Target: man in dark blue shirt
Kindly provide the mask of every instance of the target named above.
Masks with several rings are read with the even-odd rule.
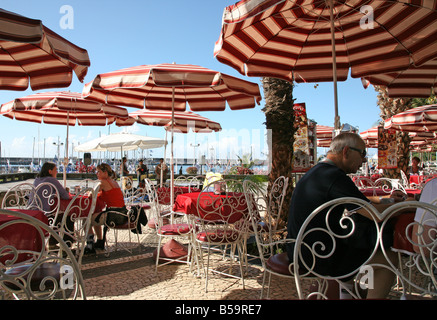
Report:
[[[347,174],[356,173],[366,159],[365,143],[358,134],[350,133],[342,133],[333,139],[326,159],[309,170],[299,181],[294,189],[289,211],[288,224],[288,238],[296,239],[302,225],[308,216],[317,208],[327,202],[336,199],[346,197],[358,198],[370,203],[371,201],[362,194]],[[362,265],[370,256],[375,246],[376,236],[375,222],[362,215],[352,214],[356,229],[352,236],[336,240],[335,252],[330,258],[324,259],[316,266],[315,271],[322,275],[337,276],[346,275]],[[388,293],[395,277],[390,271],[382,270],[384,280],[377,280],[381,290],[373,290],[374,296],[369,292],[371,298],[384,298]],[[330,214],[330,219],[337,221],[337,227],[334,231],[340,234],[347,232],[341,229],[338,223],[340,217],[343,213],[344,209],[361,211],[355,204],[348,207],[339,207]],[[325,232],[318,232],[305,239],[305,243],[310,245],[316,241],[326,240],[323,243],[331,243]],[[315,227],[326,228],[325,217],[327,212],[319,213],[307,228],[307,230]],[[288,257],[292,262],[294,246],[290,244],[287,248]],[[388,205],[371,203],[380,211],[384,210]],[[303,252],[305,261],[310,261],[310,252]],[[392,230],[385,228],[385,234],[393,237]],[[377,258],[383,260],[382,253],[378,253]],[[395,201],[401,199],[394,193]],[[329,252],[329,246],[325,252]],[[377,275],[375,269],[375,280]]]

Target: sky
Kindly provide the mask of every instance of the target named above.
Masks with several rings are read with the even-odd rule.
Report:
[[[76,77],[68,88],[32,91],[0,91],[0,103],[5,103],[17,98],[38,92],[66,90],[81,92],[84,84],[90,82],[97,74],[140,65],[167,63],[194,64],[257,83],[263,91],[259,77],[245,77],[232,68],[217,61],[213,55],[214,45],[219,36],[222,23],[222,15],[225,7],[234,4],[234,0],[203,1],[199,0],[169,0],[165,1],[135,0],[116,1],[112,0],[46,0],[42,1],[28,0],[2,0],[2,8],[31,18],[42,20],[43,24],[75,44],[87,50],[92,63],[82,84]],[[264,100],[254,109],[233,111],[228,108],[221,112],[198,112],[203,116],[220,123],[223,129],[221,133],[175,135],[175,157],[199,157],[204,154],[207,159],[242,156],[251,152],[254,158],[264,158],[267,151],[265,140],[265,115],[261,110],[264,106]],[[58,141],[65,143],[67,131],[65,126],[31,123],[0,117],[1,157],[55,157]],[[359,79],[349,78],[346,82],[338,82],[338,107],[341,124],[347,123],[358,128],[360,132],[371,128],[380,118],[375,89],[371,86],[365,90]],[[334,91],[333,82],[297,84],[292,93],[296,103],[306,103],[307,117],[322,125],[334,126]],[[124,131],[159,138],[165,138],[164,128],[139,125],[128,127],[111,126],[102,127],[75,126],[69,128],[69,155],[84,157],[73,150],[74,146],[103,135]],[[136,153],[128,152],[128,158],[161,157],[165,151],[161,148]],[[64,145],[60,149],[60,157],[64,156]],[[139,109],[127,108],[130,113]],[[103,156],[93,153],[93,157]],[[324,150],[319,148],[319,154]]]

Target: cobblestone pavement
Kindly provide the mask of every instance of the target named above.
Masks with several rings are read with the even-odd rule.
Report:
[[[208,291],[205,293],[205,278],[194,275],[187,264],[172,264],[160,267],[155,273],[155,261],[153,257],[153,252],[156,247],[156,238],[150,230],[141,236],[142,250],[140,254],[136,247],[133,254],[117,252],[111,253],[108,258],[101,254],[96,257],[85,256],[82,268],[87,299],[92,300],[219,300],[256,300],[260,298],[262,283],[262,277],[261,266],[254,264],[250,265],[244,283],[244,290],[241,280],[218,275],[210,275],[208,282]],[[298,299],[295,287],[294,280],[273,276],[271,286],[270,299]]]

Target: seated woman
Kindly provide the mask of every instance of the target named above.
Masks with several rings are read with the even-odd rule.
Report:
[[[116,174],[108,164],[104,163],[97,166],[97,177],[101,183],[99,197],[106,205],[105,211],[94,214],[92,221],[93,228],[89,232],[87,243],[87,253],[91,253],[95,251],[95,249],[104,249],[105,239],[107,229],[106,225],[108,222],[108,212],[115,211],[126,213],[126,210],[122,190],[115,180]],[[111,223],[118,224],[126,223],[127,217],[123,215],[111,215]],[[94,244],[94,232],[97,236],[97,240]],[[102,225],[105,225],[105,231],[102,233]]]
[[[47,162],[43,164],[40,172],[34,181],[33,185],[36,187],[43,183],[51,183],[57,190],[61,199],[67,199],[67,200],[71,198],[69,193],[61,184],[57,179],[57,165],[52,162]],[[53,189],[47,186],[44,186],[37,191],[37,195],[41,201],[42,208],[46,215],[51,213],[52,210],[49,202],[53,200],[51,195],[46,195],[47,191],[52,192]],[[66,219],[66,226],[67,230],[74,230],[74,223],[70,219]],[[50,237],[49,242],[50,249],[56,246],[57,242],[54,238]],[[64,236],[64,240],[69,244],[71,244],[71,240],[68,236]],[[62,216],[61,214],[54,223],[57,224],[61,222]]]
[[[422,167],[419,166],[420,162],[420,159],[416,156],[412,158],[412,164],[408,169],[407,174],[410,175],[417,175],[421,174],[423,170]]]
[[[40,172],[34,181],[33,185],[36,187],[41,184],[47,182],[52,184],[58,191],[61,199],[70,199],[70,195],[68,191],[63,187],[57,179],[57,167],[55,163],[51,162],[47,162],[43,164]],[[42,205],[44,212],[50,212],[49,198],[42,196],[43,189],[38,190],[38,195],[42,201]]]

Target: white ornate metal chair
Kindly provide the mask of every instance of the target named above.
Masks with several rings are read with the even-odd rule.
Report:
[[[380,231],[378,223],[380,213],[372,205],[360,199],[354,198],[340,198],[328,202],[320,206],[309,215],[301,227],[295,242],[293,256],[293,272],[295,276],[296,288],[300,299],[316,298],[321,299],[327,299],[328,284],[337,283],[341,290],[346,290],[353,298],[358,299],[362,298],[359,288],[363,285],[363,279],[366,274],[366,266],[375,254],[379,247],[379,240]],[[375,245],[371,248],[361,257],[362,261],[358,261],[353,265],[345,267],[344,262],[348,259],[347,255],[338,254],[338,250],[343,247],[343,242],[364,240],[367,236]],[[356,225],[356,219],[366,219],[356,212],[346,210],[357,207],[366,210],[372,222],[373,230],[363,230]],[[308,279],[317,279],[318,288],[308,294],[303,291],[303,282]],[[335,274],[328,275],[325,266],[335,263]],[[355,280],[355,285],[351,288],[345,285],[345,281]]]
[[[84,188],[72,198],[62,215],[62,220],[58,232],[68,246],[73,249],[79,266],[82,264],[82,258],[85,250],[88,233],[91,226],[91,221],[95,210],[100,183],[96,183],[93,188],[92,187]]]
[[[33,299],[37,300],[66,299],[86,299],[84,284],[80,268],[72,252],[62,239],[51,227],[35,218],[23,213],[1,209],[0,216],[7,216],[15,218],[0,224],[0,233],[5,233],[8,228],[24,228],[28,231],[33,230],[38,237],[34,240],[41,243],[41,250],[19,248],[9,239],[1,238],[0,243],[0,299]],[[44,243],[47,236],[53,237],[58,241],[60,249],[57,255],[47,249]]]
[[[29,201],[32,202],[32,194],[34,194],[34,186],[30,183],[25,182],[14,186],[9,189],[8,190],[3,197],[1,207],[4,208],[12,208],[25,209],[29,207]],[[38,199],[33,199],[36,201]]]
[[[398,285],[393,289],[401,294],[401,298],[406,299],[416,296],[432,298],[437,298],[437,206],[434,204],[415,201],[405,201],[394,205],[386,209],[383,213],[384,219],[381,229],[382,230],[392,221],[394,217],[402,218],[402,215],[412,214],[419,210],[423,214],[418,222],[412,219],[407,223],[396,225],[395,232],[395,239],[401,238],[392,250],[401,253],[398,266],[390,262],[390,270],[396,274],[398,281]],[[384,250],[385,256],[388,252]]]
[[[351,177],[355,185],[361,190],[365,190],[369,189],[369,188],[373,190],[374,194],[375,194],[376,191],[375,190],[376,187],[374,181],[373,182],[370,178],[361,176],[353,176],[355,177]]]
[[[288,178],[281,176],[276,179],[271,186],[270,190],[266,190],[259,184],[250,180],[245,180],[243,186],[249,209],[258,207],[257,223],[258,227],[267,232],[272,233],[268,235],[272,239],[272,234],[276,234],[278,227],[282,228],[286,227],[281,219],[284,198],[288,187]],[[250,223],[248,233],[245,237],[244,242],[243,249],[247,250],[248,239],[252,236],[255,235],[253,226]],[[250,257],[247,252],[244,255],[246,262],[246,268]],[[252,256],[252,258],[258,258],[258,256]],[[256,216],[252,215],[252,219]],[[251,201],[252,205],[248,202]]]
[[[37,210],[42,211],[48,219],[48,223],[54,231],[59,234],[62,222],[62,217],[59,213],[60,207],[60,198],[58,189],[52,184],[48,182],[41,183],[36,187],[30,183],[25,182],[14,186],[7,191],[2,201],[2,209],[14,209]],[[52,239],[48,239],[50,242]]]
[[[205,178],[206,177],[202,175],[198,175],[196,176],[191,176],[187,177],[187,179],[189,186],[189,192],[200,192],[202,188]]]
[[[111,221],[107,219],[104,228],[107,230],[113,230],[114,234],[114,246],[109,245],[108,239],[105,240],[109,248],[113,248],[114,250],[123,249],[130,253],[132,253],[136,246],[140,252],[141,250],[141,243],[139,235],[141,232],[141,224],[147,225],[147,217],[144,210],[150,208],[146,204],[145,193],[146,195],[145,188],[137,188],[136,190],[131,192],[125,199],[125,205],[126,209],[124,212],[107,210],[107,217],[111,215],[116,218]],[[132,237],[136,236],[136,245],[133,244]],[[121,221],[121,223],[116,223],[116,221]]]
[[[178,176],[178,177],[174,179],[174,184],[175,186],[179,185],[184,186],[188,186],[188,178],[185,176],[182,175]]]
[[[199,255],[199,263],[203,267],[205,276],[205,292],[208,288],[208,280],[213,249],[219,249],[220,255],[225,259],[220,259],[229,265],[229,272],[225,272],[223,264],[218,261],[215,269],[211,269],[211,272],[241,279],[244,289],[244,276],[243,267],[245,250],[243,248],[244,238],[248,231],[249,223],[248,211],[246,199],[244,193],[242,181],[234,180],[217,180],[209,184],[201,191],[197,200],[197,212],[198,216],[192,218],[199,224],[195,236],[198,246],[196,251]],[[233,271],[233,261],[238,258],[239,274]],[[230,258],[226,258],[223,252],[229,248]],[[203,253],[204,249],[206,252],[206,265],[204,262],[205,258]],[[236,251],[238,253],[238,257],[233,256]]]
[[[195,226],[188,221],[187,215],[182,215],[178,216],[171,222],[166,215],[161,213],[161,208],[155,188],[146,180],[145,183],[145,187],[151,209],[150,208],[151,216],[149,226],[153,223],[152,229],[155,229],[158,237],[158,245],[156,251],[154,252],[155,264],[155,271],[157,272],[158,268],[171,263],[184,263],[189,264],[191,269],[194,263],[192,253],[193,245],[193,231]],[[175,247],[168,251],[166,245],[171,246]],[[179,240],[186,243],[186,248],[182,243],[176,242]],[[163,246],[163,239],[167,240]]]
[[[379,188],[388,195],[392,193],[394,191],[398,190],[407,195],[407,193],[404,187],[401,182],[397,179],[387,178],[380,178],[376,180],[375,179],[374,186],[375,188]]]
[[[284,239],[284,233],[278,232],[278,224],[284,197],[288,184],[288,178],[283,177],[279,177],[274,183],[271,189],[271,192],[267,194],[265,190],[257,184],[249,180],[244,181],[243,185],[249,213],[251,224],[249,228],[249,233],[255,236],[258,252],[258,256],[261,262],[263,270],[263,279],[260,299],[263,299],[263,294],[267,275],[268,277],[268,284],[267,297],[269,299],[271,275],[275,275],[288,278],[295,278],[290,269],[290,262],[287,255],[286,248],[287,243],[294,243],[293,239]]]

